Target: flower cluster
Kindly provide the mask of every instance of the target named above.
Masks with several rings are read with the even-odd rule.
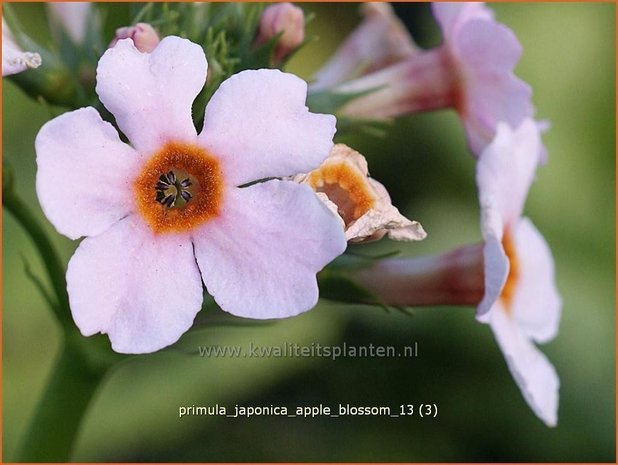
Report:
[[[490,327],[528,406],[550,427],[557,423],[559,379],[552,365],[534,344],[551,341],[557,334],[561,309],[550,248],[530,220],[522,216],[525,200],[545,151],[540,137],[544,125],[535,120],[530,87],[513,73],[523,49],[512,31],[494,19],[493,12],[482,3],[438,3],[431,5],[442,34],[442,45],[430,50],[419,49],[388,3],[366,3],[360,8],[364,19],[309,83],[279,68],[306,42],[304,10],[287,2],[268,6],[257,16],[246,13],[241,40],[227,42],[225,30],[195,26],[195,35],[166,32],[155,24],[173,25],[174,17],[150,25],[146,19],[117,29],[114,37],[98,37],[99,44],[110,44],[95,62],[88,63],[92,34],[87,25],[101,20],[87,3],[49,5],[52,29],[78,57],[69,67],[76,90],[64,99],[59,86],[36,92],[73,108],[46,123],[36,136],[36,190],[42,209],[58,232],[73,240],[83,238],[67,266],[66,281],[71,316],[84,336],[106,333],[114,350],[121,353],[151,353],[173,344],[192,326],[208,292],[223,311],[245,318],[264,319],[292,317],[313,308],[319,299],[318,274],[346,250],[348,243],[361,244],[386,238],[398,241],[419,241],[428,236],[419,222],[406,217],[393,205],[386,187],[370,175],[366,157],[348,145],[334,142],[337,117],[310,108],[312,96],[327,95],[340,104],[336,113],[343,118],[380,119],[445,108],[455,109],[463,122],[469,146],[476,159],[476,178],[480,202],[482,242],[430,257],[373,259],[361,266],[338,265],[350,282],[388,305],[464,305],[476,307],[476,319]],[[3,76],[31,69],[37,79],[23,81],[34,86],[52,67],[54,57],[25,52],[3,21]]]
[[[383,260],[353,273],[355,281],[376,294],[385,302],[396,305],[477,305],[477,320],[490,326],[510,370],[528,405],[549,427],[557,424],[559,380],[553,366],[532,342],[546,343],[556,336],[560,318],[561,302],[555,284],[553,259],[547,243],[529,219],[521,217],[525,200],[539,162],[546,158],[540,135],[544,125],[534,120],[530,87],[512,73],[521,53],[519,42],[510,30],[494,20],[493,12],[481,3],[435,3],[431,7],[443,33],[443,44],[434,50],[421,51],[404,35],[396,33],[400,26],[390,9],[381,7],[380,25],[408,44],[408,52],[400,54],[394,52],[404,47],[383,47],[383,54],[398,58],[388,65],[378,56],[371,67],[359,68],[362,58],[358,44],[377,43],[385,32],[370,27],[372,16],[367,17],[324,68],[315,75],[314,89],[319,90],[329,87],[342,93],[362,93],[340,109],[343,115],[376,118],[399,116],[407,113],[450,107],[457,111],[463,122],[471,149],[477,158],[477,181],[481,211],[482,245],[471,245],[434,257]],[[345,74],[334,76],[330,69],[345,70]],[[361,69],[360,75],[351,75],[353,69]]]

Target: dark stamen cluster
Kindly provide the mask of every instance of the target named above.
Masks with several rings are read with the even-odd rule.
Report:
[[[179,182],[176,175],[172,170],[167,173],[160,176],[156,185],[156,200],[168,208],[174,207],[180,196],[187,204],[193,195],[189,192],[189,187],[193,184],[188,177]]]

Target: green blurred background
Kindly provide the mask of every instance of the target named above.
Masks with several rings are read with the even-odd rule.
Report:
[[[183,337],[178,347],[195,351],[198,345],[299,344],[408,345],[418,341],[420,356],[414,359],[202,358],[172,350],[126,360],[106,378],[86,415],[73,458],[78,461],[518,461],[615,462],[615,4],[518,3],[492,5],[498,19],[515,31],[525,49],[516,73],[533,86],[537,117],[551,120],[552,128],[544,137],[549,153],[549,165],[540,169],[525,210],[545,236],[555,255],[558,285],[564,302],[559,338],[542,348],[558,371],[562,382],[558,428],[548,429],[527,408],[487,327],[475,322],[473,308],[426,308],[415,310],[412,316],[371,307],[324,303],[304,315],[265,326],[203,328]],[[385,241],[354,250],[371,253],[399,250],[405,255],[436,253],[480,239],[473,158],[467,153],[463,131],[454,112],[444,111],[400,119],[383,138],[362,134],[340,138],[368,156],[372,175],[387,186],[397,207],[422,223],[430,235],[423,243],[407,245]],[[52,315],[23,271],[26,261],[39,276],[44,276],[39,258],[13,218],[3,212],[3,461],[11,461],[58,353],[60,334]],[[40,215],[66,261],[76,245],[55,233],[40,212],[34,190],[34,136],[51,114],[5,80],[3,87],[3,153],[13,167],[20,196]],[[436,403],[440,410],[436,419],[364,417],[329,419],[178,417],[179,405],[215,405],[245,405],[387,405]],[[308,30],[319,37],[294,58],[287,69],[309,78],[359,20],[356,4],[303,4],[304,9],[317,15]],[[423,47],[439,44],[439,34],[427,4],[396,4],[396,9]],[[38,40],[49,40],[42,5],[13,5],[29,32]],[[108,3],[106,30],[128,24],[127,7]]]

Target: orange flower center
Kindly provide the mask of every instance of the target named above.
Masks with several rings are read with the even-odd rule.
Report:
[[[152,230],[156,233],[174,233],[188,231],[217,216],[220,210],[223,194],[223,177],[218,160],[201,147],[177,142],[168,142],[146,163],[134,183],[134,190],[138,211]]]
[[[309,179],[309,183],[315,192],[322,192],[337,206],[339,215],[342,217],[346,227],[363,215],[374,206],[375,198],[371,191],[366,177],[356,171],[346,163],[327,163],[310,174]]]
[[[513,238],[507,230],[503,236],[502,244],[510,264],[509,273],[501,294],[500,297],[507,311],[510,311],[511,306],[514,296],[515,291],[519,278],[519,263]]]

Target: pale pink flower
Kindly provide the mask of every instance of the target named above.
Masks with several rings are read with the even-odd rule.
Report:
[[[137,23],[136,25],[128,27],[123,27],[116,30],[114,39],[109,43],[108,48],[112,48],[117,44],[119,40],[126,39],[131,39],[136,47],[139,51],[148,53],[153,51],[160,42],[159,36],[155,29],[150,24],[144,23]]]
[[[41,58],[38,53],[28,52],[24,52],[17,44],[6,22],[3,17],[2,24],[2,77],[19,73],[31,68],[38,68],[41,64]]]
[[[88,29],[88,22],[92,14],[92,2],[50,2],[47,5],[49,11],[52,30],[57,36],[60,30],[65,30],[71,40],[77,44],[82,44],[85,40]]]
[[[275,48],[274,58],[275,62],[279,62],[303,43],[305,35],[305,20],[304,13],[302,9],[290,3],[285,2],[272,4],[265,9],[261,15],[256,44],[260,45],[268,41],[279,34],[281,34]]]
[[[351,101],[341,111],[342,115],[369,118],[388,118],[420,111],[453,108],[458,112],[463,122],[471,151],[478,156],[493,139],[498,122],[503,121],[516,128],[525,118],[533,116],[534,109],[531,103],[531,88],[513,74],[513,70],[521,54],[521,45],[512,31],[493,19],[493,13],[481,3],[434,3],[431,7],[443,33],[443,43],[440,47],[421,53],[412,54],[394,65],[336,87],[336,91],[346,93],[375,91]]]
[[[397,208],[392,205],[389,194],[383,185],[369,176],[367,162],[364,156],[344,144],[336,144],[331,151],[330,155],[320,167],[310,173],[297,175],[292,179],[298,183],[307,185],[320,194],[325,194],[319,197],[335,212],[341,217],[347,240],[351,242],[365,242],[377,240],[387,235],[390,239],[405,241],[413,241],[425,239],[426,234],[420,223],[410,220],[402,215]]]
[[[305,105],[306,83],[293,75],[274,70],[245,71],[231,77],[221,85],[206,107],[203,131],[197,135],[191,115],[191,106],[206,80],[207,64],[202,47],[177,37],[166,37],[151,54],[138,52],[131,40],[122,40],[102,56],[97,69],[97,93],[132,145],[124,144],[111,124],[103,121],[95,108],[84,108],[64,114],[45,124],[36,138],[37,165],[37,193],[44,212],[59,232],[73,239],[86,236],[71,259],[67,271],[67,285],[72,315],[82,334],[108,333],[114,350],[129,353],[152,352],[175,342],[191,325],[202,304],[202,280],[221,308],[235,315],[259,319],[289,317],[312,308],[319,297],[315,273],[345,249],[346,243],[337,218],[320,202],[308,187],[281,180],[254,181],[286,176],[318,167],[330,151],[335,128],[335,117],[310,113]]]
[[[477,180],[482,217],[481,221],[484,240],[484,258],[485,294],[477,309],[478,320],[489,324],[504,355],[508,366],[525,399],[537,416],[551,427],[557,423],[559,379],[552,365],[533,343],[549,342],[557,333],[561,311],[561,300],[555,285],[554,264],[551,252],[543,237],[528,219],[521,217],[524,203],[538,163],[538,154],[541,146],[538,124],[527,118],[515,131],[503,123],[498,123],[496,138],[480,156],[477,166]]]
[[[381,2],[370,2],[361,4],[363,20],[359,26],[348,36],[344,42],[329,60],[314,76],[314,80],[309,87],[313,91],[324,90],[344,82],[386,67],[419,51],[403,23],[398,18],[389,3]]]
[[[555,426],[557,422],[559,380],[553,366],[534,344],[547,342],[554,338],[557,332],[561,313],[561,300],[556,288],[552,255],[548,245],[529,219],[521,217],[524,203],[538,163],[537,155],[540,148],[539,126],[528,118],[515,131],[503,123],[498,124],[496,137],[481,155],[478,162],[477,177],[482,215],[481,219],[484,244],[465,246],[439,256],[380,260],[369,267],[352,271],[351,278],[389,305],[477,305],[477,320],[489,324],[504,355],[509,369],[528,404],[537,416],[549,426]]]

